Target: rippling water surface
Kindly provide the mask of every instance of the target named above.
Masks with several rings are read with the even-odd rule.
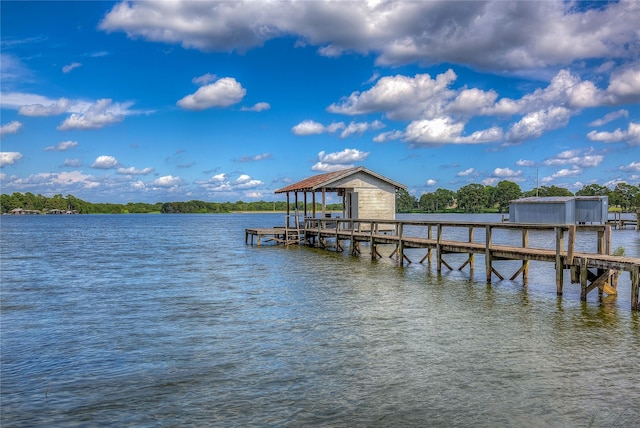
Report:
[[[585,304],[579,300],[579,287],[566,281],[564,298],[556,298],[553,265],[532,264],[527,287],[517,280],[485,284],[481,259],[472,278],[468,272],[445,272],[439,277],[427,263],[399,267],[388,257],[372,262],[366,253],[359,257],[309,248],[257,247],[244,244],[244,227],[270,227],[283,223],[281,214],[226,215],[3,216],[1,220],[1,426],[6,427],[59,426],[496,426],[639,426],[640,414],[640,314],[630,311],[629,274],[622,274],[618,298],[600,300],[594,291]],[[640,232],[613,231],[614,246],[624,246],[627,255],[640,256]],[[425,251],[409,250],[409,258],[420,259]],[[497,269],[518,270],[504,261]]]

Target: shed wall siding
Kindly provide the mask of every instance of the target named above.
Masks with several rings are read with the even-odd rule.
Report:
[[[357,191],[359,196],[358,205],[358,210],[359,218],[366,219],[395,219],[395,193],[390,193],[381,189],[359,188],[354,190]]]

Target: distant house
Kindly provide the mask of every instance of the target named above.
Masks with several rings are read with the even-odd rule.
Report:
[[[570,224],[606,224],[608,213],[608,197],[604,196],[583,197],[581,196],[575,197],[531,197],[523,198],[511,201],[509,207],[509,221],[516,223]]]
[[[276,194],[286,193],[288,210],[290,205],[290,194],[294,195],[294,207],[298,206],[298,195],[302,194],[304,198],[304,216],[308,215],[307,202],[307,195],[311,193],[311,216],[316,217],[315,207],[316,203],[316,193],[321,193],[322,216],[326,216],[326,193],[330,192],[342,197],[343,207],[342,216],[346,218],[359,219],[395,219],[396,207],[395,203],[396,191],[407,187],[363,167],[358,167],[349,169],[313,176],[275,191]]]
[[[38,210],[27,210],[20,208],[16,208],[8,212],[12,215],[33,215],[40,214],[42,213]]]
[[[53,214],[57,215],[66,214],[76,214],[80,213],[76,210],[68,210],[56,209],[52,209],[48,211],[47,214]]]

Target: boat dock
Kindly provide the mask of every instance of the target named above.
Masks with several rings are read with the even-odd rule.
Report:
[[[466,260],[456,270],[467,268],[473,273],[476,253],[483,256],[487,283],[495,278],[514,280],[520,276],[527,282],[530,261],[550,262],[555,265],[557,294],[562,295],[565,269],[570,271],[571,282],[581,284],[581,300],[586,301],[588,293],[597,289],[600,294],[615,295],[619,273],[629,272],[631,283],[631,310],[640,310],[639,292],[640,288],[640,258],[611,255],[611,225],[564,225],[497,223],[473,223],[434,221],[374,220],[340,218],[307,218],[302,221],[283,227],[245,229],[245,243],[259,246],[267,241],[285,245],[306,245],[338,251],[344,251],[348,244],[352,255],[361,255],[363,244],[369,246],[372,259],[381,258],[378,245],[390,245],[395,248],[389,257],[394,258],[401,265],[414,262],[404,250],[409,249],[423,249],[427,251],[416,263],[431,263],[434,256],[439,274],[443,268],[454,270],[447,258],[446,254],[466,254]],[[594,236],[596,252],[575,251],[577,234]],[[493,261],[510,260],[522,261],[519,269],[511,275],[505,275],[497,270]],[[530,244],[530,236],[542,232],[555,237],[534,245]],[[513,234],[518,236],[519,246],[513,244]],[[511,243],[502,242],[506,236]]]

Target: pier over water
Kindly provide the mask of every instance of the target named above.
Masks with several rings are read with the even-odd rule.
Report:
[[[640,288],[640,258],[612,255],[610,225],[564,225],[439,221],[374,220],[340,218],[306,218],[301,221],[294,218],[293,225],[288,217],[285,227],[245,229],[245,243],[258,246],[265,242],[273,242],[285,245],[304,245],[339,251],[349,248],[352,255],[360,255],[363,251],[362,246],[368,246],[371,259],[384,257],[377,247],[388,244],[394,248],[389,257],[394,258],[399,265],[416,262],[432,264],[435,257],[437,273],[441,273],[443,269],[458,270],[468,269],[473,275],[476,254],[483,256],[487,282],[492,282],[494,278],[514,280],[521,276],[523,282],[527,283],[530,261],[550,262],[555,265],[556,293],[562,295],[565,270],[570,270],[571,283],[579,283],[581,287],[581,300],[586,301],[588,293],[597,289],[599,294],[616,295],[619,274],[629,272],[631,284],[631,306],[633,310],[640,310],[639,292]],[[521,261],[520,267],[511,276],[498,271],[493,261],[512,260]],[[586,235],[595,239],[595,251],[586,251],[576,248],[576,237]],[[519,235],[519,245],[504,243],[497,239],[495,232],[500,230]],[[466,254],[466,260],[457,268],[447,261],[447,254]],[[538,232],[551,234],[554,238],[530,243],[530,234]],[[405,249],[422,249],[427,250],[420,259],[411,260]]]

